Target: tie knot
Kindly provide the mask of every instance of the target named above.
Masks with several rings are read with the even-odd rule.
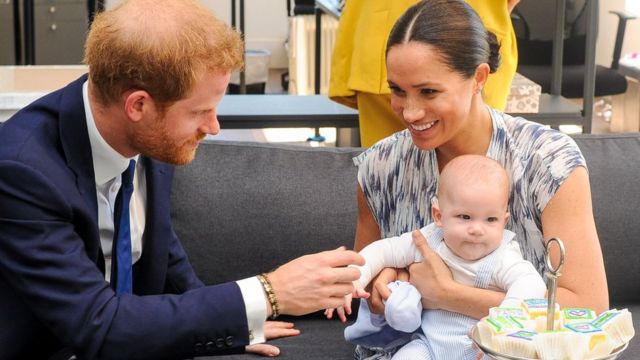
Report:
[[[134,160],[130,160],[128,168],[122,173],[122,186],[131,186],[133,182],[133,178],[135,171],[135,167],[136,161]]]

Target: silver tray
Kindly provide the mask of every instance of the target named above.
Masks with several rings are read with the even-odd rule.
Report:
[[[470,331],[469,336],[476,346],[490,358],[498,360],[538,360],[536,359],[526,358],[503,354],[495,351],[483,345],[480,340],[476,325],[474,325]],[[625,344],[613,350],[612,354],[602,357],[588,359],[591,360],[610,360],[617,359],[621,353],[627,349],[629,343],[625,343]]]

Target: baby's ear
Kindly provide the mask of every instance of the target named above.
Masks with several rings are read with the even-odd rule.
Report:
[[[510,217],[510,213],[508,212],[506,212],[505,217],[505,224],[509,221]]]
[[[432,210],[431,208],[432,216],[437,227],[442,227],[442,216],[441,212],[437,198],[432,199]]]

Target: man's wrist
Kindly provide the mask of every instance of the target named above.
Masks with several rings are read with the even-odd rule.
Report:
[[[268,304],[265,304],[266,298],[263,288],[259,280],[255,276],[253,277],[244,279],[236,282],[240,289],[246,310],[247,322],[249,333],[250,344],[253,344],[265,342],[264,329],[265,320],[268,316],[267,312]]]
[[[272,285],[267,273],[262,274],[257,276],[264,290],[267,303],[267,316],[273,319],[277,318],[280,314],[280,306]]]

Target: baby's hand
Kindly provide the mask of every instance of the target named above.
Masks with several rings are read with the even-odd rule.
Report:
[[[331,308],[330,309],[326,309],[324,313],[327,319],[332,319],[334,312],[337,312],[339,318],[340,318],[341,322],[346,323],[346,315],[350,315],[352,313],[351,308],[352,294],[344,296],[344,305],[335,309]]]
[[[363,287],[359,285],[359,283],[356,285],[357,282],[354,282],[354,290],[351,296],[354,298],[358,298],[367,299],[370,297],[370,293],[366,291]]]
[[[332,319],[335,309],[342,323],[346,323],[346,315],[351,315],[352,311],[351,305],[353,298],[367,298],[371,295],[362,288],[358,281],[354,281],[354,289],[352,293],[345,296],[344,299],[344,306],[334,309],[326,309],[324,313],[327,319]]]

